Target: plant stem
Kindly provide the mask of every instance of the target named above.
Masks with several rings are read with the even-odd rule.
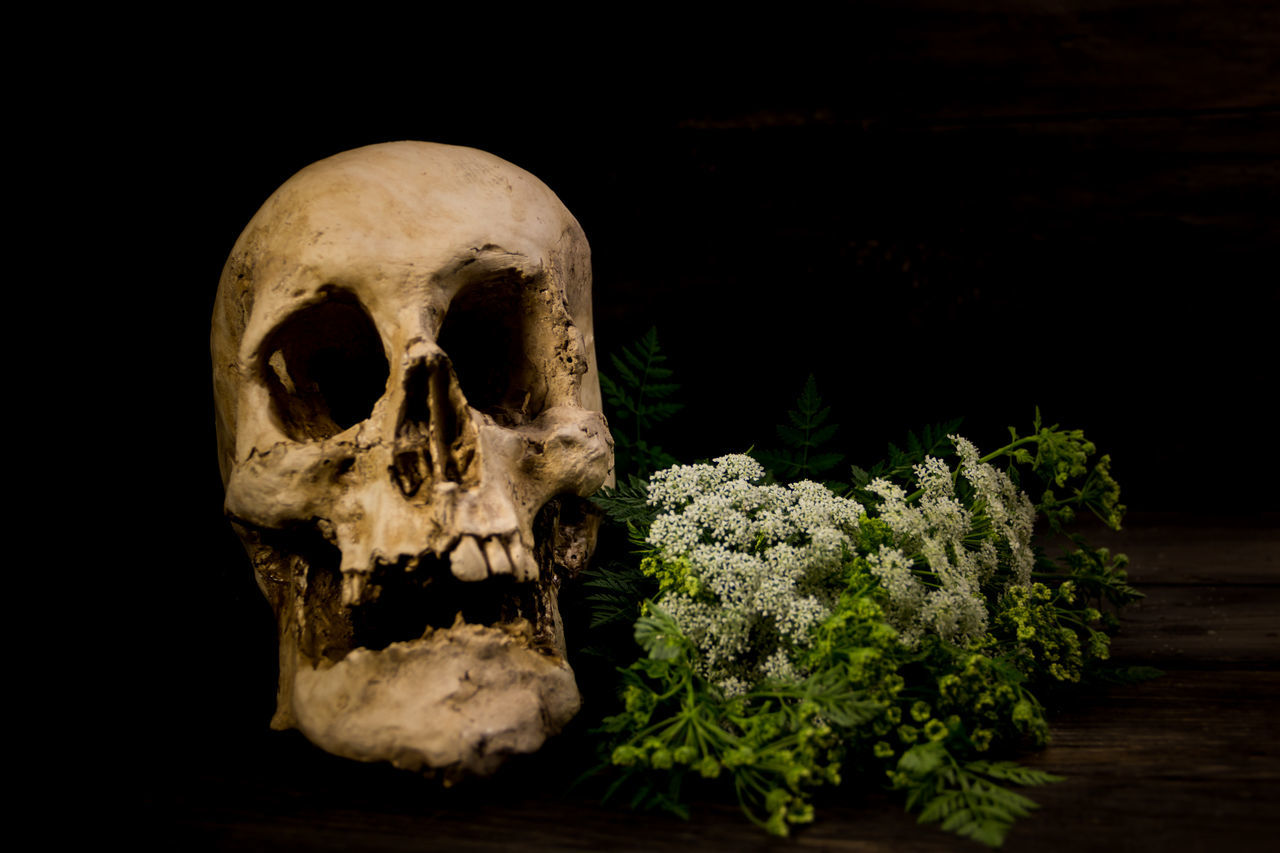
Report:
[[[979,461],[983,463],[988,462],[1004,454],[1013,449],[1031,442],[1037,442],[1041,439],[1038,434],[1024,437],[1013,442],[981,458]]]

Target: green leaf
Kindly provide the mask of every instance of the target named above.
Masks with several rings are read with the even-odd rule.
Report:
[[[639,523],[646,529],[656,515],[656,509],[648,505],[647,481],[632,474],[624,482],[620,482],[613,488],[602,488],[590,497],[591,502],[600,508],[613,520],[624,524]]]
[[[1027,817],[1038,806],[1032,800],[993,781],[997,779],[1020,785],[1036,785],[1060,781],[1060,777],[1011,762],[973,761],[958,765],[945,749],[937,753],[937,761],[916,751],[922,748],[917,746],[908,751],[899,762],[899,769],[915,775],[916,781],[908,801],[909,808],[923,799],[927,800],[920,812],[919,823],[941,822],[939,828],[993,847],[1001,846],[1014,823],[1019,819]],[[903,761],[914,767],[932,768],[923,773],[903,767]],[[941,742],[927,746],[943,747]]]
[[[859,484],[855,475],[855,487],[860,490],[856,496],[864,505],[873,506],[879,502],[878,498],[865,490],[865,485],[874,479],[881,478],[901,482],[911,477],[914,466],[923,462],[926,455],[942,458],[951,454],[954,449],[948,436],[958,432],[964,419],[957,418],[941,423],[928,425],[918,435],[914,432],[908,432],[905,443],[906,450],[891,442],[887,445],[886,458],[878,462],[868,470],[859,468],[866,478]]]
[[[644,575],[637,564],[613,561],[599,567],[591,566],[584,572],[581,582],[583,587],[591,592],[583,597],[590,614],[589,627],[596,628],[616,624],[632,624],[640,614],[640,602],[656,591],[652,579]]]
[[[832,408],[824,405],[817,389],[816,378],[810,373],[795,403],[795,407],[786,413],[787,423],[777,424],[775,431],[783,446],[773,450],[765,450],[756,455],[759,460],[778,480],[789,481],[817,478],[840,463],[845,456],[827,447],[838,431],[838,425],[826,423]]]
[[[819,453],[809,456],[809,468],[815,473],[822,473],[835,467],[844,458],[842,454],[834,453]]]
[[[942,742],[932,742],[913,746],[902,755],[898,763],[898,770],[914,776],[923,776],[936,770],[947,756],[947,750]]]
[[[665,661],[677,659],[685,652],[690,642],[685,638],[672,618],[654,605],[650,605],[650,614],[639,618],[635,625],[635,640],[648,654],[651,659]]]
[[[621,352],[610,356],[613,377],[601,372],[600,381],[615,442],[615,469],[618,473],[644,476],[675,463],[674,459],[652,440],[651,433],[655,425],[668,420],[684,408],[681,404],[670,399],[680,390],[680,384],[669,381],[674,372],[662,364],[667,360],[659,346],[656,328],[652,328],[630,347],[623,347]]]
[[[918,818],[918,822],[923,823],[934,822],[945,819],[963,807],[964,799],[955,791],[947,791],[930,801],[921,812]]]
[[[1020,765],[1015,762],[1007,761],[1002,762],[972,761],[965,765],[967,770],[993,778],[1012,782],[1021,786],[1031,786],[1063,781],[1065,777],[1058,776],[1042,771]]]
[[[651,383],[646,386],[646,392],[648,396],[655,398],[661,398],[670,396],[678,391],[681,385],[675,383],[671,383],[655,384]],[[650,368],[650,378],[664,378],[673,372],[669,370],[659,370]]]
[[[813,430],[809,435],[809,440],[812,447],[818,447],[830,441],[838,430],[838,426],[834,424],[830,424]]]
[[[640,375],[644,373],[643,365],[637,365],[638,373],[630,367],[618,355],[613,355],[610,360],[615,370],[621,378],[623,385],[618,387],[635,388],[641,384]],[[624,348],[623,353],[628,357],[627,361],[635,362],[635,356]]]

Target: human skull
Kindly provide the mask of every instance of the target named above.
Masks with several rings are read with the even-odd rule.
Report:
[[[611,477],[612,453],[595,369],[588,244],[577,222],[545,184],[511,164],[477,149],[398,141],[344,152],[303,169],[273,193],[240,235],[222,273],[211,327],[219,458],[229,515],[279,622],[279,679],[274,728],[297,728],[320,747],[338,755],[442,774],[448,780],[491,773],[508,755],[537,751],[580,707],[557,606],[559,584],[582,568],[593,547],[597,520],[584,499]]]

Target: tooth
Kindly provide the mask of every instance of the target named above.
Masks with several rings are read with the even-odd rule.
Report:
[[[511,561],[501,541],[495,537],[486,541],[485,546],[485,555],[488,560],[490,570],[494,575],[507,574],[513,574]]]
[[[365,578],[360,572],[349,572],[343,574],[342,589],[342,604],[349,607],[360,603],[363,597],[365,582]]]
[[[463,536],[453,550],[450,557],[451,569],[454,576],[463,581],[482,581],[488,576],[488,570],[484,555],[474,538],[469,536]]]
[[[514,568],[515,579],[520,582],[537,580],[539,574],[539,569],[537,563],[525,548],[518,537],[513,537],[508,546],[507,550]]]
[[[315,521],[317,529],[324,539],[330,543],[336,545],[338,544],[337,534],[335,525],[329,519],[320,518]]]
[[[531,623],[526,619],[518,616],[515,620],[498,625],[499,628],[513,637],[530,641],[533,637],[533,629]]]

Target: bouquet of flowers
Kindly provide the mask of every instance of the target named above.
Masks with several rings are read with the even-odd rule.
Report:
[[[899,790],[919,819],[995,847],[1036,804],[1013,788],[1057,779],[1008,759],[1049,739],[1043,696],[1080,682],[1107,660],[1114,609],[1141,596],[1125,581],[1125,558],[1091,546],[1068,529],[1080,510],[1092,511],[1117,530],[1124,511],[1109,463],[1079,431],[1042,424],[1038,410],[1030,432],[985,455],[950,424],[926,430],[869,470],[854,467],[849,482],[818,482],[803,476],[833,467],[841,458],[820,448],[833,432],[811,379],[781,436],[791,447],[775,454],[729,455],[702,464],[666,466],[596,498],[612,518],[627,526],[639,560],[607,566],[590,581],[599,624],[628,620],[636,643],[634,657],[620,662],[619,708],[597,728],[612,796],[627,790],[632,804],[686,813],[684,798],[690,786],[721,785],[734,792],[747,817],[775,835],[814,818],[813,792],[853,779]],[[640,419],[642,383],[605,382],[612,405]],[[1032,542],[1040,518],[1051,532],[1070,536],[1074,549],[1054,560]],[[614,362],[626,381],[655,366],[655,338],[644,358]],[[636,434],[626,447],[660,459]]]

